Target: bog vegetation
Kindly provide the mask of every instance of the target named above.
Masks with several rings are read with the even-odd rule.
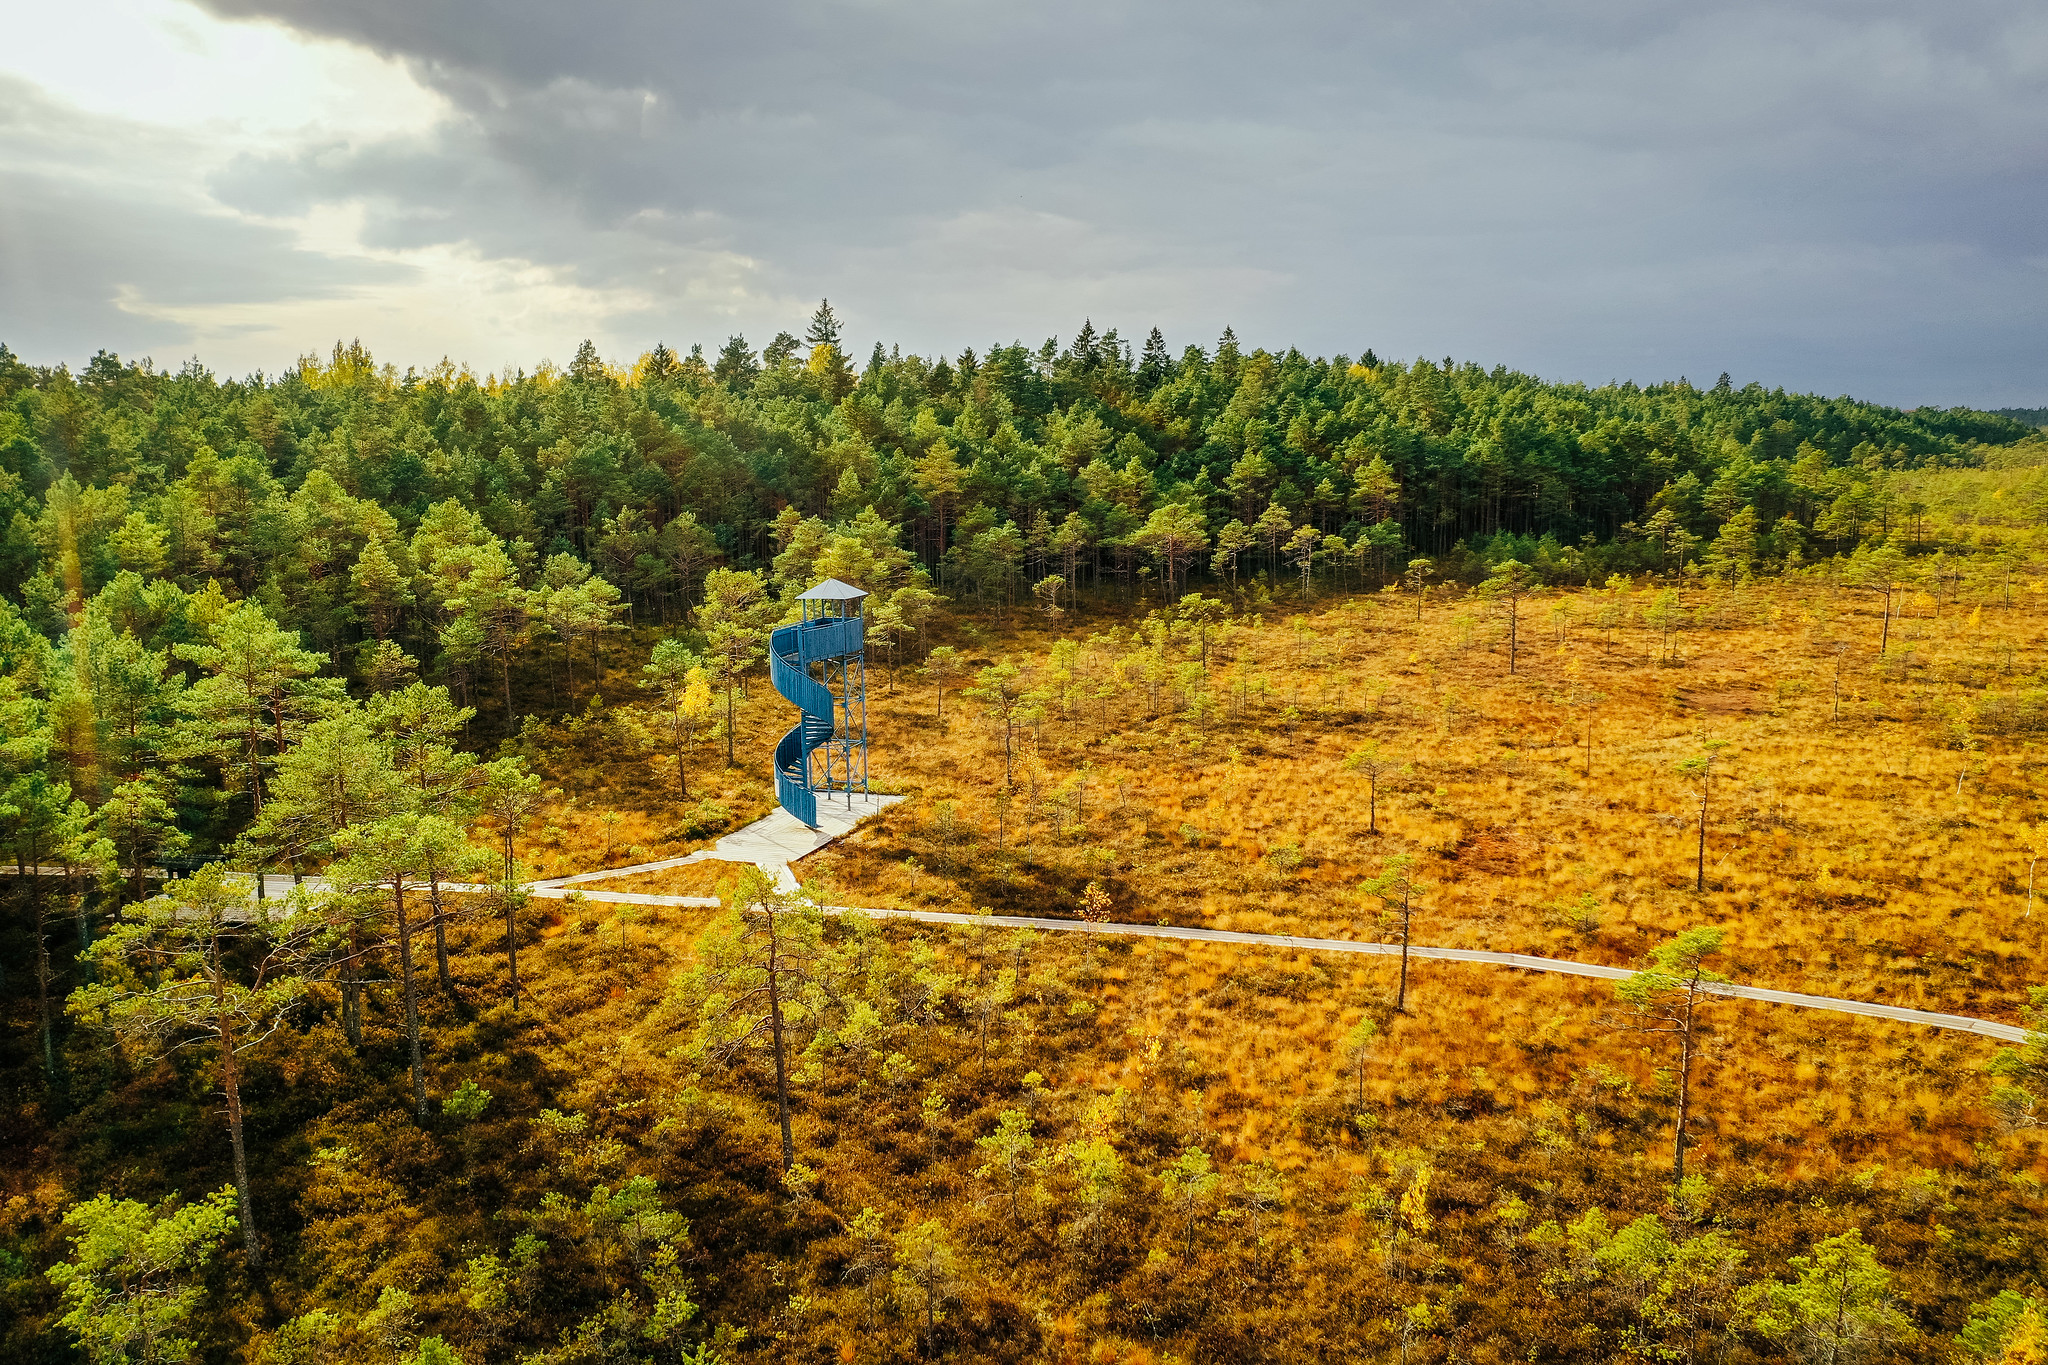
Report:
[[[2010,416],[1890,409],[1720,383],[1586,388],[1466,365],[1125,343],[1113,332],[932,360],[876,349],[857,369],[824,306],[805,337],[608,365],[586,344],[566,372],[392,371],[354,345],[240,382],[98,356],[77,375],[0,357],[0,821],[10,852],[1,936],[0,1356],[21,1361],[558,1362],[774,1360],[2040,1362],[2048,1355],[2048,995],[2045,991],[2048,441]],[[761,670],[766,631],[826,575],[867,590],[875,773],[910,798],[801,866],[803,893],[719,863],[621,877],[604,888],[723,898],[722,909],[531,898],[521,883],[695,850],[768,811],[767,750],[790,717]],[[1011,929],[983,912],[1498,949],[1632,968],[1620,983],[1419,960]],[[1726,980],[2029,1025],[2023,1042],[1736,1000],[1713,993]],[[950,928],[819,906],[958,911]]]

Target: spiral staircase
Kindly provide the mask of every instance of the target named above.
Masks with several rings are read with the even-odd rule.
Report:
[[[769,656],[771,682],[779,694],[800,710],[800,721],[778,741],[774,754],[778,803],[793,817],[807,827],[817,828],[820,793],[865,791],[864,622],[860,611],[865,592],[832,578],[798,597],[805,619],[771,632]],[[837,695],[829,684],[835,676],[840,683]],[[824,749],[822,765],[813,755]]]

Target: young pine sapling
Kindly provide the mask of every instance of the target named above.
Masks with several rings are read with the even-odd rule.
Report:
[[[1677,1043],[1678,1055],[1674,1078],[1678,1097],[1673,1142],[1673,1181],[1682,1182],[1685,1177],[1685,1152],[1695,1066],[1703,1055],[1708,1032],[1699,1013],[1700,1005],[1713,986],[1727,984],[1728,978],[1707,968],[1706,962],[1722,948],[1724,934],[1719,928],[1699,927],[1687,931],[1652,951],[1650,965],[1617,983],[1614,990],[1627,1011],[1616,1023],[1626,1031],[1669,1036]]]
[[[1424,888],[1411,877],[1413,854],[1403,853],[1385,859],[1381,876],[1367,880],[1360,886],[1364,893],[1380,898],[1385,908],[1386,917],[1400,934],[1401,954],[1395,1011],[1405,1013],[1405,997],[1408,978],[1414,896]]]

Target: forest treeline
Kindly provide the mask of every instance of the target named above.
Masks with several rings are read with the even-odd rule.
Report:
[[[1437,556],[1515,536],[1525,556],[1571,567],[1567,551],[1603,548],[1606,570],[1648,567],[1712,544],[1735,519],[1744,569],[1846,548],[1914,513],[1892,490],[1897,472],[1980,465],[1984,452],[2034,435],[2022,421],[1964,409],[1911,411],[1730,383],[1583,386],[1467,363],[1243,351],[1233,336],[1172,354],[1156,328],[1140,347],[1086,325],[1066,346],[1014,344],[930,359],[875,347],[862,367],[841,349],[839,322],[821,305],[803,342],[783,333],[759,353],[735,336],[711,359],[657,345],[628,368],[607,364],[586,341],[570,366],[483,377],[449,363],[401,374],[352,343],[275,375],[222,381],[194,362],[172,373],[100,352],[80,372],[27,366],[0,346],[0,585],[45,632],[125,569],[194,590],[214,578],[339,657],[377,626],[360,562],[374,540],[401,577],[426,570],[409,542],[439,505],[458,503],[506,548],[523,582],[570,554],[620,590],[631,610],[663,619],[685,610],[710,566],[763,566],[782,548],[790,515],[840,524],[871,506],[934,578],[982,601],[1005,599],[1052,572],[1130,587],[1141,570],[1233,576],[1296,551],[1383,570],[1401,553]]]

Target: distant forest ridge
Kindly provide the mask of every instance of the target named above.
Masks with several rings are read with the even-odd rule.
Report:
[[[2048,428],[2048,407],[2040,408],[2003,408],[1991,410],[1993,414],[2034,428]]]
[[[428,571],[408,549],[422,525],[455,518],[506,548],[522,579],[569,555],[660,620],[688,607],[710,566],[765,566],[858,518],[864,540],[893,537],[948,595],[1001,604],[1050,572],[1129,590],[1148,575],[1227,578],[1324,566],[1385,579],[1413,555],[1520,556],[1547,570],[1599,546],[1603,570],[1660,567],[1723,542],[1727,566],[1750,571],[1848,549],[1899,524],[1888,485],[1899,471],[2006,465],[2040,434],[2011,413],[1899,408],[1734,383],[1565,384],[1471,363],[1243,349],[1228,329],[1214,346],[1170,350],[1157,328],[1138,343],[1085,324],[1072,339],[925,358],[875,344],[864,360],[842,349],[838,319],[822,305],[802,340],[784,332],[761,350],[735,335],[713,354],[658,344],[629,363],[606,359],[586,340],[569,366],[483,375],[449,362],[401,371],[349,342],[277,374],[221,379],[195,360],[172,372],[100,351],[80,371],[27,365],[0,344],[0,587],[49,633],[125,569],[197,590],[211,578],[332,648],[364,634],[374,610],[358,601],[366,553],[408,579]]]

